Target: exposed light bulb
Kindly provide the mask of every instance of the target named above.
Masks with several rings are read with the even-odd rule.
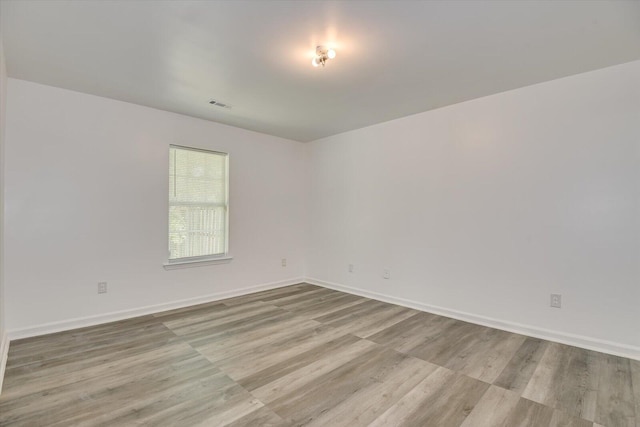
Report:
[[[324,67],[327,61],[336,57],[336,53],[334,49],[329,49],[323,46],[316,46],[316,56],[312,60],[312,64],[315,68],[321,65]]]

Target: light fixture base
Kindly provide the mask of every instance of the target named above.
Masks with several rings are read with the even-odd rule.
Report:
[[[336,54],[334,50],[321,45],[316,47],[316,55],[312,61],[312,66],[317,67],[320,65],[325,66],[327,61],[327,60],[335,58]]]

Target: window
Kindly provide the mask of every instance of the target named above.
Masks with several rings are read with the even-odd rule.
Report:
[[[169,185],[169,262],[196,261],[225,256],[228,248],[228,155],[223,153],[170,145]]]

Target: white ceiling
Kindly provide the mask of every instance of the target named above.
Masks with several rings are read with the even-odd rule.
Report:
[[[467,100],[552,79],[640,59],[640,1],[211,1],[56,1],[2,0],[0,7],[2,31],[9,76],[162,109],[300,141],[307,141]],[[317,44],[333,46],[338,56],[323,69],[309,65]],[[210,98],[234,106],[229,110],[208,105]]]

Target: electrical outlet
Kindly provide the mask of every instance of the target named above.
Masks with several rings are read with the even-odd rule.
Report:
[[[562,296],[559,294],[551,294],[550,301],[550,306],[554,308],[561,308],[561,304]]]
[[[286,267],[287,265],[287,259],[285,258],[284,257],[281,261],[281,263],[282,267]]]
[[[388,269],[383,269],[383,278],[386,279],[390,279],[390,270]]]
[[[107,282],[99,282],[98,285],[98,293],[100,294],[107,293]]]
[[[348,267],[348,271],[351,273],[355,272],[354,271],[354,266],[353,264],[349,264]]]

